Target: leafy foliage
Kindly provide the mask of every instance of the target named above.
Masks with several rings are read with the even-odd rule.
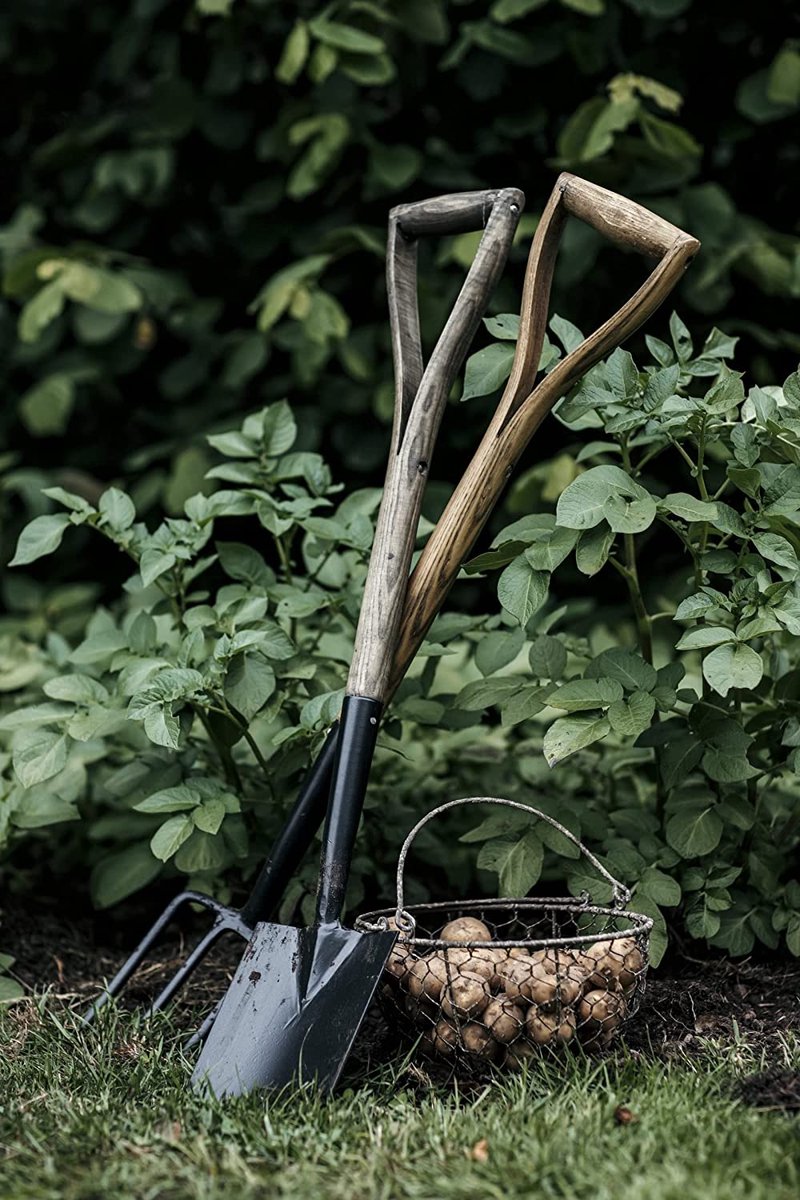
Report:
[[[602,839],[609,867],[635,886],[635,902],[647,911],[682,904],[687,931],[735,954],[749,953],[756,941],[800,951],[800,893],[791,872],[800,839],[800,789],[797,772],[800,600],[797,552],[800,547],[800,372],[789,375],[782,387],[746,389],[741,376],[727,365],[734,343],[715,329],[697,350],[683,321],[673,315],[670,344],[648,337],[653,362],[640,369],[625,349],[591,370],[555,410],[566,429],[598,439],[577,447],[574,476],[557,498],[555,516],[534,515],[517,520],[496,536],[493,550],[473,561],[472,569],[502,568],[496,588],[503,610],[517,623],[514,659],[527,652],[529,669],[513,683],[500,637],[492,664],[484,641],[479,666],[486,680],[460,696],[498,710],[505,726],[529,717],[538,727],[545,759],[559,774],[559,812],[575,813],[576,828]],[[627,596],[625,620],[613,630],[588,618],[574,576],[593,577],[614,571]],[[507,831],[484,824],[484,863],[510,882],[509,860],[518,874],[526,870],[523,843],[508,842]],[[541,870],[541,848],[531,850],[525,884]],[[542,770],[525,766],[529,780],[544,786]],[[567,575],[567,603],[559,605],[561,575]],[[606,824],[594,824],[594,814],[606,810]],[[665,476],[680,490],[666,492]]]

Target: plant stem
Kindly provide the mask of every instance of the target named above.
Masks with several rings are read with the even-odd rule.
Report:
[[[206,712],[198,706],[193,706],[202,723],[211,742],[214,746],[221,763],[227,783],[241,794],[242,790],[242,781],[237,767],[229,748],[215,736]]]

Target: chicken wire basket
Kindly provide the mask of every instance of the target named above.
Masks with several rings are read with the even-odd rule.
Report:
[[[638,1008],[644,993],[652,918],[627,909],[630,893],[567,828],[536,808],[498,797],[473,797],[446,802],[422,818],[407,835],[398,859],[396,907],[362,914],[355,928],[366,931],[397,929],[398,936],[377,993],[389,1026],[404,1038],[413,1040],[424,1055],[460,1066],[493,1065],[505,1070],[517,1070],[531,1057],[571,1045],[593,1051],[608,1047]],[[569,840],[612,888],[611,906],[591,905],[588,894],[572,897],[447,901],[405,907],[405,863],[414,840],[427,823],[452,808],[482,804],[510,807],[545,821]]]

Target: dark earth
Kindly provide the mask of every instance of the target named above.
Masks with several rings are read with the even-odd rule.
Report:
[[[762,1069],[735,1084],[740,1100],[757,1108],[800,1111],[800,1072],[786,1068],[781,1039],[791,1035],[800,1039],[800,962],[795,960],[707,959],[682,955],[649,976],[644,1003],[626,1029],[626,1052],[665,1059],[700,1054],[709,1041],[728,1045],[742,1042],[761,1057]],[[52,911],[4,910],[0,930],[0,949],[15,956],[13,974],[30,989],[48,989],[54,999],[79,1012],[99,991],[100,983],[114,974],[135,942],[135,932],[125,945],[105,944],[113,939],[99,935],[91,916],[68,920]],[[208,957],[181,1002],[187,1022],[194,1023],[225,990],[244,946],[238,938],[219,944]],[[127,1005],[141,1004],[152,998],[182,961],[194,938],[178,934],[134,978],[125,993]],[[369,1018],[355,1048],[351,1066],[359,1075],[380,1063],[393,1049],[386,1025],[376,1011]],[[410,1085],[423,1088],[440,1080],[412,1067]],[[124,939],[125,929],[115,931],[114,941]]]

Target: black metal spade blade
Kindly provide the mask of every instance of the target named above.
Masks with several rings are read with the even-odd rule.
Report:
[[[358,932],[344,928],[340,922],[356,830],[358,825],[374,749],[381,710],[380,702],[369,697],[347,695],[343,704],[323,846],[315,923],[304,929],[263,922],[256,927],[204,1045],[193,1076],[193,1085],[220,1096],[244,1094],[254,1089],[315,1082],[321,1090],[330,1090],[336,1083],[376,989],[396,936],[395,932]]]
[[[279,1088],[289,1084],[313,1084],[323,1091],[334,1089],[376,989],[397,934],[393,932],[357,933],[337,923],[305,929],[262,923],[257,926],[203,1048],[191,1082],[219,1097],[240,1095],[265,1086]]]

